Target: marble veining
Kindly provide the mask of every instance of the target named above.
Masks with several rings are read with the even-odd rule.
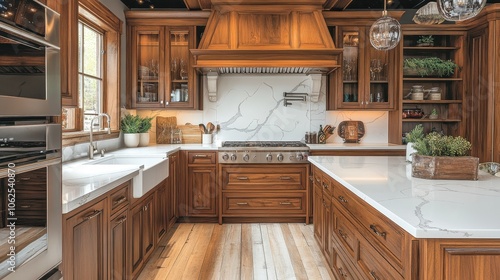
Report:
[[[369,204],[414,236],[418,238],[500,238],[500,222],[497,212],[500,201],[500,178],[481,171],[479,173],[479,180],[475,181],[459,180],[430,180],[411,177],[410,163],[406,163],[404,157],[333,157],[311,156],[309,161],[317,166]]]

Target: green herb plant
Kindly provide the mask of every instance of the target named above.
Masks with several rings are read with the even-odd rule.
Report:
[[[436,132],[432,132],[423,138],[416,141],[413,147],[417,152],[416,154],[420,155],[429,156],[451,156],[449,157],[466,156],[471,148],[471,143],[467,140],[460,136],[455,137],[451,136],[446,136]]]
[[[440,77],[453,75],[455,70],[457,66],[453,61],[449,60],[443,60],[439,58],[435,57],[430,57],[422,58],[414,57],[410,58],[404,59],[403,68],[406,71],[413,70],[422,77],[427,76],[438,76]]]
[[[151,129],[152,125],[152,121],[153,117],[143,117],[145,118],[141,118],[141,123],[138,132],[141,133],[145,133],[149,131]]]
[[[142,124],[142,120],[140,116],[128,114],[121,119],[121,131],[124,133],[139,133]]]
[[[423,126],[422,124],[418,124],[418,125],[414,127],[411,131],[406,133],[405,137],[408,143],[409,142],[416,143],[419,139],[423,139],[425,136]]]
[[[433,46],[434,44],[434,37],[431,35],[427,36],[419,36],[419,40],[418,38],[417,43],[419,45],[426,45]]]

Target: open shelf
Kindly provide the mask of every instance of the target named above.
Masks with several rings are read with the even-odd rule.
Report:
[[[403,104],[462,104],[463,101],[461,100],[402,100]]]
[[[461,120],[459,119],[432,119],[424,118],[422,119],[408,118],[406,119],[402,119],[403,122],[427,122],[445,122],[449,123],[456,122],[461,122]]]
[[[426,82],[439,82],[454,81],[461,81],[464,79],[460,78],[448,78],[430,77],[425,78],[423,77],[403,77],[403,81],[407,81]]]

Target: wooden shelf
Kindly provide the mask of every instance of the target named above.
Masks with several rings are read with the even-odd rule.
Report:
[[[356,84],[359,82],[356,80],[344,80],[343,83],[348,84]]]
[[[370,83],[375,84],[385,84],[389,82],[387,80],[383,80],[377,81],[370,80]]]
[[[462,100],[402,100],[403,104],[461,104],[462,102]]]
[[[188,80],[186,79],[184,80],[172,80],[172,83],[188,83]]]
[[[421,47],[413,46],[409,46],[407,47],[403,47],[404,50],[417,50],[434,51],[438,51],[443,50],[441,51],[457,50],[460,48],[456,47]]]
[[[425,123],[434,122],[449,122],[447,123],[456,122],[461,122],[461,120],[459,119],[430,119],[426,118],[420,119],[408,118],[406,119],[402,119],[403,122],[427,122]]]
[[[188,46],[188,42],[171,42],[171,46]]]
[[[464,79],[460,78],[443,78],[433,77],[429,78],[415,77],[403,77],[403,81],[407,81],[426,82],[437,82],[442,81],[440,82],[457,81],[461,81]]]
[[[154,82],[158,83],[160,81],[157,79],[140,79],[137,81],[142,82]]]

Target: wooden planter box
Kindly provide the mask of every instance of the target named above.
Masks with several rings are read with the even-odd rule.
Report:
[[[414,177],[426,179],[436,179],[459,180],[478,180],[478,170],[479,158],[466,156],[462,157],[439,157],[415,155],[414,154],[412,162],[412,176]]]

